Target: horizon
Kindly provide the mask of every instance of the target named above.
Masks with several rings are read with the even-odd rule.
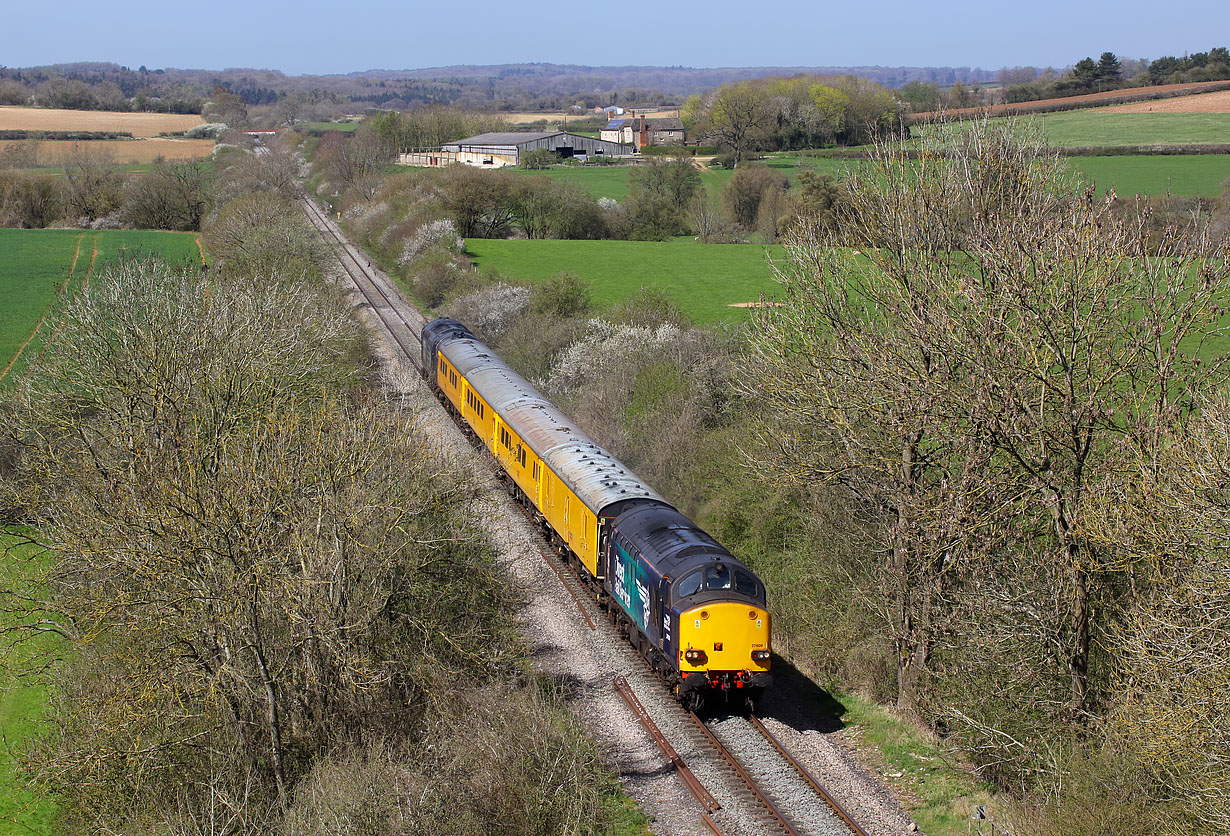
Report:
[[[205,12],[139,0],[120,0],[107,4],[67,0],[50,28],[45,11],[22,5],[10,11],[4,64],[24,68],[69,63],[114,63],[123,66],[205,70],[227,68],[275,71],[288,75],[345,75],[517,64],[708,69],[842,67],[945,67],[993,70],[1023,66],[1062,68],[1109,50],[1123,59],[1146,59],[1204,51],[1225,43],[1204,43],[1230,30],[1230,6],[1216,0],[1183,0],[1158,19],[1154,4],[1127,0],[1106,9],[1042,0],[1027,12],[989,7],[971,0],[946,0],[925,8],[900,0],[879,3],[872,18],[866,7],[820,7],[804,0],[786,0],[755,16],[725,0],[701,10],[664,8],[653,21],[636,20],[622,28],[616,14],[595,20],[579,15],[502,15],[494,0],[478,0],[464,7],[474,27],[455,20],[436,25],[430,10],[411,11],[383,0],[363,0],[350,4],[340,25],[334,7],[318,3],[247,3],[219,0]]]

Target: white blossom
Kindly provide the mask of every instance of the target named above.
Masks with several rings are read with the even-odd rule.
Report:
[[[426,250],[432,247],[440,246],[451,252],[464,253],[465,249],[464,241],[457,233],[452,221],[448,219],[438,219],[421,225],[404,245],[402,254],[397,263],[402,266],[410,263]]]
[[[558,354],[542,387],[549,393],[565,393],[577,390],[588,382],[630,363],[635,356],[645,351],[676,354],[683,348],[688,338],[684,331],[672,324],[663,324],[653,327],[618,324],[595,318],[589,321],[587,333],[584,338],[572,344]]]

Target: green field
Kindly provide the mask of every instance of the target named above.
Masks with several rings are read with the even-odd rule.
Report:
[[[743,320],[749,309],[730,307],[733,303],[756,302],[762,293],[770,299],[779,288],[770,275],[767,258],[785,259],[781,246],[749,245],[705,245],[687,238],[664,242],[467,239],[467,250],[474,261],[485,273],[497,272],[513,279],[537,282],[561,272],[572,272],[593,285],[593,299],[600,305],[620,302],[635,294],[642,287],[652,287],[666,292],[689,318],[698,323]]]
[[[526,176],[539,175],[578,186],[595,198],[606,197],[621,201],[627,198],[630,191],[629,176],[632,166],[605,165],[601,166],[575,166],[558,166],[543,170],[509,169]],[[778,154],[766,158],[762,163],[782,173],[793,183],[797,181],[798,172],[805,167],[839,176],[852,165],[859,165],[858,161],[845,160],[786,154]],[[717,196],[734,172],[726,169],[706,169],[701,172],[702,182],[710,193]]]
[[[0,315],[0,386],[16,375],[38,345],[38,338],[31,338],[61,291],[71,288],[108,264],[124,257],[157,254],[171,260],[187,259],[199,264],[200,257],[196,234],[146,231],[34,230],[0,229],[0,299],[5,300]]]
[[[1183,155],[1179,156],[1125,156],[1068,158],[1068,164],[1086,178],[1096,183],[1100,193],[1113,186],[1120,198],[1129,199],[1135,195],[1160,196],[1167,194],[1191,197],[1214,197],[1219,194],[1220,184],[1230,176],[1230,155]]]
[[[1172,155],[1089,157],[1067,157],[1067,164],[1086,178],[1095,181],[1101,191],[1113,185],[1120,197],[1166,195],[1214,197],[1219,193],[1220,182],[1230,177],[1230,155]],[[541,171],[514,170],[525,176],[544,176],[578,186],[595,198],[606,197],[621,201],[629,197],[629,166],[561,166]],[[804,167],[830,174],[839,179],[863,163],[858,160],[825,158],[786,153],[767,156],[761,163],[783,174],[794,184],[799,173]],[[733,174],[730,170],[717,169],[702,172],[702,182],[712,195],[717,196]]]
[[[1230,114],[1134,113],[1109,112],[1103,108],[1056,113],[1026,118],[1040,120],[1048,143],[1056,147],[1197,144],[1230,144]]]
[[[32,835],[49,836],[54,832],[56,809],[54,804],[23,789],[15,769],[14,757],[37,730],[47,698],[46,687],[40,684],[15,680],[10,666],[20,667],[34,650],[26,646],[11,648],[5,646],[0,652],[4,656],[0,668],[0,731],[3,735],[4,745],[0,747],[0,836]],[[25,545],[15,545],[16,539],[12,534],[0,531],[0,581],[6,584],[41,568],[37,553]]]
[[[521,168],[508,169],[525,176],[545,176],[557,181],[573,184],[585,190],[595,199],[605,197],[621,201],[627,198],[629,191],[629,182],[628,177],[631,167],[627,166],[607,165],[586,166],[576,165],[565,165],[542,170],[529,170]]]
[[[328,132],[333,131],[345,133],[352,133],[357,130],[359,122],[305,122],[298,125],[298,129],[307,132]]]

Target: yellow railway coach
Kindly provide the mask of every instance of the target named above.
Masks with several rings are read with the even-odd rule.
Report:
[[[763,585],[750,570],[614,458],[456,320],[437,319],[422,329],[422,366],[425,377],[498,462],[546,532],[582,564],[591,583],[611,597],[623,630],[692,708],[708,694],[717,691],[751,700],[770,684],[770,622]]]

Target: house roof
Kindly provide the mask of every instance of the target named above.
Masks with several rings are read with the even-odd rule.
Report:
[[[622,129],[625,125],[633,120],[626,118],[621,118],[619,119],[614,119],[610,120],[603,130],[617,130]]]
[[[647,124],[646,126],[648,130],[683,130],[684,126],[680,117],[666,117],[657,119],[647,119]]]

